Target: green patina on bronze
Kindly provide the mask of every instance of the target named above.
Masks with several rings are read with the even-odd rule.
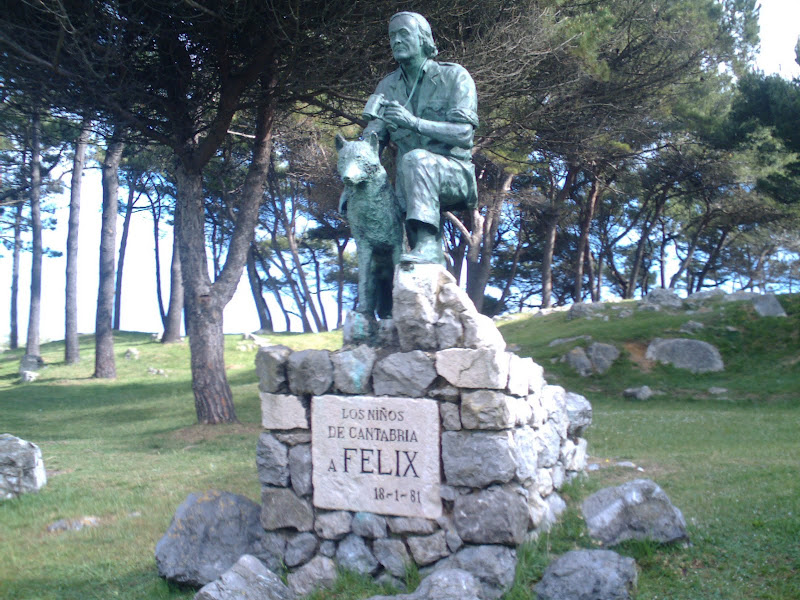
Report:
[[[441,236],[441,210],[473,209],[477,204],[477,188],[474,167],[471,160],[474,130],[478,126],[477,95],[473,78],[458,64],[434,62],[437,52],[430,26],[425,18],[416,13],[401,12],[390,18],[389,35],[393,56],[400,66],[381,81],[364,109],[364,116],[369,122],[362,135],[366,141],[376,137],[378,154],[392,141],[397,148],[396,205],[403,214],[410,251],[398,257],[400,262],[445,264]],[[359,256],[359,295],[358,312],[369,313],[381,304],[375,295],[384,293],[382,285],[370,280],[371,260]],[[387,214],[385,226],[393,230],[394,214]],[[343,197],[352,194],[352,186],[346,187]],[[382,210],[380,201],[376,201],[372,210]],[[348,219],[354,227],[354,215],[349,213]],[[391,279],[387,292],[391,297]],[[340,175],[343,167],[340,156]]]
[[[386,172],[379,159],[379,142],[375,133],[367,135],[364,141],[347,142],[340,134],[335,138],[338,152],[338,171],[345,185],[339,204],[339,211],[347,217],[357,246],[358,266],[358,302],[356,310],[372,319],[376,313],[381,318],[391,317],[392,301],[392,282],[394,267],[399,260],[403,241],[402,217],[400,209]]]
[[[401,257],[401,262],[445,264],[441,243],[441,211],[475,207],[477,203],[477,189],[474,167],[471,160],[474,130],[478,124],[476,87],[469,73],[458,64],[434,62],[437,51],[428,22],[418,13],[402,12],[392,16],[389,25],[389,37],[393,56],[401,67],[382,80],[367,105],[364,115],[370,122],[363,133],[377,133],[382,149],[391,140],[397,147],[396,191],[400,207],[404,211],[410,252]]]

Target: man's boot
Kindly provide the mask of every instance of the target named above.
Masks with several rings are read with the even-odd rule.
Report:
[[[400,256],[400,263],[425,264],[439,264],[445,267],[445,259],[442,247],[442,242],[434,227],[426,223],[409,221],[407,223],[407,230],[409,242],[412,246],[411,251]]]

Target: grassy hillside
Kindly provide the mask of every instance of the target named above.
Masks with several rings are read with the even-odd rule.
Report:
[[[579,503],[585,496],[603,487],[641,477],[654,479],[685,514],[691,540],[689,547],[669,547],[638,543],[625,544],[616,550],[636,558],[640,568],[639,599],[736,599],[800,599],[800,487],[797,482],[800,453],[800,295],[780,297],[789,318],[759,318],[749,302],[730,303],[718,302],[691,314],[635,311],[632,317],[621,319],[612,305],[607,308],[608,322],[600,319],[567,321],[565,313],[514,319],[501,328],[507,340],[545,366],[548,380],[585,395],[593,404],[594,422],[587,434],[591,462],[604,466],[567,490],[570,509],[562,525],[525,553],[527,566],[518,573],[520,584],[536,580],[552,555],[577,547],[593,547],[579,516]],[[724,373],[695,374],[643,360],[646,346],[654,337],[693,337],[718,346],[726,366]],[[589,334],[593,341],[613,343],[624,352],[607,373],[583,378],[559,360],[574,345],[592,343],[583,341],[549,347],[551,340]],[[623,389],[644,384],[662,393],[644,402],[622,399]],[[690,336],[678,333],[680,326],[690,319],[706,326]],[[529,585],[517,585],[510,598],[527,600]],[[612,466],[621,461],[634,462],[641,470]],[[710,394],[712,386],[728,389],[724,395]]]
[[[609,320],[566,320],[564,313],[514,319],[501,326],[506,339],[545,366],[549,381],[586,395],[593,403],[596,418],[588,434],[591,461],[604,466],[565,491],[570,508],[561,525],[522,551],[517,584],[507,597],[516,600],[535,598],[530,587],[553,556],[573,547],[591,547],[577,509],[581,498],[602,487],[639,477],[655,479],[687,517],[692,544],[687,547],[659,547],[653,544],[626,544],[617,550],[636,558],[641,568],[639,599],[787,599],[800,597],[800,496],[797,483],[800,446],[800,295],[780,298],[790,318],[756,318],[749,304],[719,304],[691,315],[638,312],[624,320],[609,306]],[[63,344],[45,344],[42,355],[49,365],[35,384],[17,384],[18,351],[0,354],[0,429],[36,443],[42,448],[50,480],[42,492],[0,503],[0,598],[191,598],[194,592],[169,586],[157,576],[152,552],[178,504],[191,492],[216,487],[259,499],[254,457],[260,419],[252,350],[235,337],[228,338],[226,358],[241,425],[210,427],[195,426],[186,345],[162,346],[143,334],[117,334],[117,381],[92,381],[92,339],[82,339],[83,364],[63,366]],[[725,373],[695,375],[643,361],[643,351],[650,338],[672,336],[689,318],[706,324],[694,337],[716,344],[726,363]],[[582,378],[557,359],[576,343],[547,347],[552,339],[581,335],[620,346],[624,354],[607,374]],[[274,335],[271,340],[297,348],[336,348],[341,344],[339,333],[316,336]],[[347,576],[336,590],[316,597],[346,600],[366,597],[379,591],[357,578]],[[100,525],[75,532],[49,533],[46,527],[59,519],[98,516]],[[645,384],[664,393],[642,403],[623,399],[623,388]],[[140,350],[138,361],[122,358],[130,346]],[[619,461],[631,461],[643,470],[612,466]],[[724,396],[709,394],[710,387],[726,387]],[[149,374],[148,367],[163,369],[167,376]]]

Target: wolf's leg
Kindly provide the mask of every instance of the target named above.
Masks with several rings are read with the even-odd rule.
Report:
[[[374,275],[371,271],[373,250],[371,245],[363,240],[362,243],[357,245],[358,269],[358,290],[359,296],[357,308],[357,312],[366,314],[370,316],[374,316],[375,302],[375,286]]]

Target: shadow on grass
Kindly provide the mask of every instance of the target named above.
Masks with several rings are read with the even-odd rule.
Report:
[[[137,571],[126,573],[118,578],[104,571],[106,566],[97,566],[97,573],[86,573],[92,569],[92,565],[87,565],[71,576],[62,572],[54,573],[52,577],[38,578],[19,578],[15,581],[0,582],[0,597],[7,598],[37,600],[53,599],[68,600],[107,599],[110,593],[116,595],[115,590],[125,595],[134,590],[139,598],[156,599],[168,599],[191,598],[197,593],[196,589],[170,583],[159,577],[155,566]]]

